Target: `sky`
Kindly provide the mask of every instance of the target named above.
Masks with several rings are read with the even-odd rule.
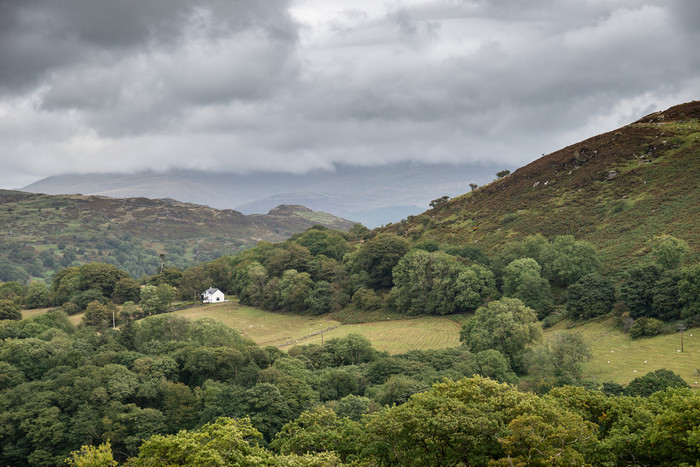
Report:
[[[19,188],[47,176],[69,173],[156,171],[195,169],[242,173],[265,171],[303,173],[312,170],[332,170],[339,164],[369,166],[407,161],[418,163],[498,163],[514,169],[562,147],[631,122],[651,112],[700,98],[700,3],[696,0],[125,0],[0,0],[0,188]]]

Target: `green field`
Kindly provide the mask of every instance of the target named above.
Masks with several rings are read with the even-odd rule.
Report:
[[[393,354],[399,354],[414,349],[438,349],[458,346],[460,324],[453,319],[441,317],[423,317],[411,319],[397,319],[358,324],[345,324],[328,318],[275,313],[241,305],[234,302],[221,303],[177,311],[172,314],[193,320],[206,317],[214,318],[239,331],[244,336],[261,346],[272,345],[286,350],[294,345],[319,344],[327,339],[343,337],[351,333],[359,334],[368,338],[376,349]],[[616,327],[612,317],[587,322],[571,328],[571,322],[565,320],[545,331],[545,339],[557,332],[579,331],[591,346],[592,359],[584,366],[584,374],[590,379],[599,383],[609,381],[626,384],[636,377],[663,368],[674,371],[692,385],[700,384],[700,328],[690,329],[684,333],[684,352],[680,352],[680,334],[676,333],[648,338],[633,339]],[[24,319],[44,313],[50,309],[39,309],[22,311]],[[80,324],[83,313],[68,317],[75,325]]]
[[[652,338],[633,339],[616,327],[612,318],[587,322],[572,329],[566,329],[568,321],[561,322],[546,331],[545,335],[550,336],[555,332],[579,331],[591,346],[592,359],[584,366],[584,375],[597,382],[613,381],[622,384],[627,384],[633,379],[649,372],[664,368],[674,371],[690,384],[695,385],[700,382],[700,375],[696,370],[700,369],[700,332],[698,328],[686,330],[684,334],[684,352],[680,352],[680,333],[656,336]]]
[[[43,308],[27,310],[22,310],[22,319],[29,319],[40,315],[56,309],[54,306],[50,308]],[[69,321],[76,326],[81,324],[84,313],[81,312],[77,314],[68,316]]]
[[[198,307],[174,312],[175,315],[191,319],[210,317],[219,320],[238,331],[260,345],[274,345],[287,350],[290,346],[314,343],[319,344],[326,339],[343,337],[351,333],[360,334],[370,339],[376,349],[394,354],[402,353],[412,349],[435,349],[459,346],[459,324],[447,318],[428,317],[357,324],[343,324],[339,322],[321,317],[310,317],[269,312],[228,302],[228,303]]]

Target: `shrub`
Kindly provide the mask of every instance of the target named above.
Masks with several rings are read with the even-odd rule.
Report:
[[[379,309],[381,306],[382,300],[372,289],[361,288],[354,293],[351,300],[355,308],[360,311],[373,311]]]
[[[664,328],[664,323],[659,320],[652,318],[639,318],[632,324],[629,330],[630,336],[635,339],[644,336],[648,337],[660,334]]]
[[[625,394],[631,396],[649,396],[655,392],[664,390],[667,388],[689,388],[688,384],[678,375],[667,369],[661,369],[648,373],[644,376],[638,377],[631,381],[625,389]]]
[[[81,312],[81,310],[80,306],[73,302],[65,302],[62,306],[62,310],[68,315],[72,315]]]

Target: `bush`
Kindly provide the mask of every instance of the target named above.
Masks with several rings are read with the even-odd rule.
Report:
[[[22,320],[22,314],[19,306],[10,300],[0,300],[0,320]]]
[[[564,318],[564,315],[560,313],[555,313],[557,314],[551,314],[545,317],[542,323],[543,328],[547,329],[553,326]]]
[[[73,315],[78,313],[82,311],[80,307],[80,306],[73,302],[66,302],[62,305],[62,309],[66,314],[67,315]]]
[[[659,320],[652,318],[637,318],[631,326],[629,330],[630,336],[635,339],[644,336],[649,337],[657,335],[663,332],[664,328],[664,323]]]
[[[379,309],[381,306],[382,300],[372,289],[361,288],[354,293],[351,300],[354,307],[360,311],[373,311]]]
[[[689,388],[688,384],[678,375],[667,369],[661,369],[648,373],[644,376],[638,377],[631,381],[625,389],[625,394],[631,396],[648,396],[656,392],[664,390],[667,388]]]

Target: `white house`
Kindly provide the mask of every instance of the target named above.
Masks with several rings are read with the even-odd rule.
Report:
[[[228,301],[225,298],[224,293],[217,288],[209,288],[200,295],[203,303],[214,303]]]

